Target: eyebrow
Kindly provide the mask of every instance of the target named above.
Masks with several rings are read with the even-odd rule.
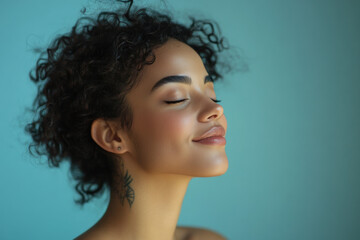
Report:
[[[153,86],[150,92],[150,93],[154,91],[161,86],[165,84],[173,82],[180,83],[184,83],[189,85],[192,83],[192,79],[188,76],[184,75],[170,75],[172,76],[168,76],[161,79]],[[208,75],[204,77],[204,84],[206,84],[208,82],[213,82],[213,79]]]

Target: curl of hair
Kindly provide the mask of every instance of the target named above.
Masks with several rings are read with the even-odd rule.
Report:
[[[49,167],[57,167],[65,160],[70,161],[70,169],[73,177],[76,182],[75,188],[80,197],[76,202],[82,205],[96,196],[101,195],[106,188],[111,188],[114,183],[113,177],[116,173],[116,157],[98,146],[91,137],[90,131],[92,122],[98,118],[110,120],[118,119],[122,128],[131,129],[132,119],[132,112],[126,100],[126,95],[136,83],[134,79],[145,64],[152,64],[155,60],[155,56],[151,53],[154,48],[163,44],[171,37],[190,45],[200,56],[213,82],[222,77],[217,68],[218,53],[227,48],[223,43],[224,39],[215,30],[216,23],[206,20],[198,20],[191,18],[191,24],[187,26],[174,22],[169,15],[165,15],[153,10],[144,8],[131,9],[132,1],[124,1],[130,3],[127,9],[121,9],[111,12],[102,12],[93,18],[82,16],[76,23],[69,32],[54,39],[48,48],[40,56],[34,68],[30,73],[30,79],[37,85],[38,91],[32,106],[32,110],[36,117],[25,126],[25,131],[31,135],[32,141],[29,146],[29,150],[32,155],[47,155]],[[151,59],[147,60],[150,55]]]

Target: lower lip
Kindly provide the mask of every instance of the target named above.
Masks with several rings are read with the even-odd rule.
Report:
[[[193,141],[195,142],[203,144],[212,145],[225,145],[226,143],[226,139],[223,137],[215,136],[217,137],[211,137],[203,139],[197,141]]]

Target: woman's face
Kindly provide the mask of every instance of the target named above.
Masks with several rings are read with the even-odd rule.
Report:
[[[127,98],[133,112],[133,122],[131,130],[131,140],[133,144],[132,154],[137,162],[145,171],[155,173],[165,173],[204,177],[209,176],[216,176],[225,173],[228,167],[228,163],[224,144],[203,144],[192,140],[199,137],[216,125],[221,125],[226,132],[227,122],[223,112],[223,107],[212,100],[216,98],[213,82],[204,80],[208,74],[199,55],[189,46],[175,39],[171,39],[154,51],[156,59],[152,65],[145,65],[139,76],[139,84],[128,93]],[[168,82],[153,89],[158,81],[169,76],[186,76],[191,79],[191,84],[180,82]],[[171,104],[165,101],[177,101],[183,99],[187,100]]]

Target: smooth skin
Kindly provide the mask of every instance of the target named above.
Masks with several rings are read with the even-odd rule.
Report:
[[[133,202],[131,207],[127,199],[122,202],[118,191],[111,191],[108,208],[100,220],[86,232],[79,236],[76,240],[91,240],[95,239],[110,240],[120,239],[133,240],[145,240],[226,239],[221,235],[208,229],[176,226],[185,194],[190,180],[194,177],[207,177],[223,175],[229,167],[224,145],[207,145],[191,141],[195,138],[200,136],[215,125],[221,125],[226,131],[227,125],[222,106],[212,100],[216,98],[213,82],[203,82],[208,74],[199,55],[188,45],[175,39],[169,39],[166,43],[153,50],[157,60],[152,64],[144,66],[139,75],[139,84],[132,89],[127,96],[127,100],[133,112],[132,130],[128,132],[120,128],[118,122],[97,119],[92,123],[91,133],[93,140],[102,148],[119,156],[125,170],[131,179],[130,185],[133,190]],[[175,75],[185,75],[193,79],[191,84],[175,82],[167,83],[152,91],[153,86],[162,78]],[[186,100],[173,104],[169,104],[164,101],[174,101],[182,99]]]

